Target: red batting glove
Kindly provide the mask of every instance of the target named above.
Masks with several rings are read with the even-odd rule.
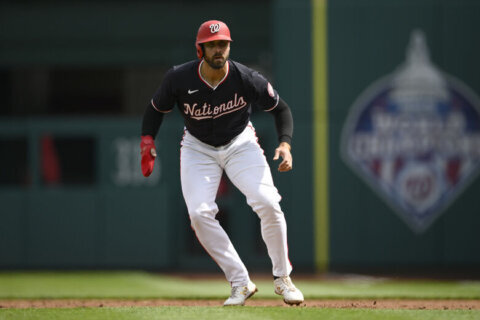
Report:
[[[141,141],[140,145],[141,151],[141,165],[143,176],[148,177],[152,173],[154,166],[154,162],[157,155],[153,137],[149,135],[141,136]]]

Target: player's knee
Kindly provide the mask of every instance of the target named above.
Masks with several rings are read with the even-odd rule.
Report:
[[[189,216],[191,221],[192,227],[194,227],[198,225],[209,219],[214,218],[217,212],[218,212],[218,208],[215,206],[210,206],[205,203],[203,203],[199,205],[190,210],[189,211]]]
[[[252,208],[258,214],[261,219],[277,214],[282,214],[279,202],[281,197],[271,196],[263,196],[261,195],[249,200],[249,204]]]
[[[189,212],[189,216],[191,223],[192,227],[195,228],[195,227],[199,222],[202,218],[202,217],[199,213],[194,211],[195,212]]]

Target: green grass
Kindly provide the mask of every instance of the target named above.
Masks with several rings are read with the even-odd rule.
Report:
[[[274,320],[317,319],[327,320],[331,319],[392,320],[400,320],[404,319],[413,320],[450,320],[454,319],[462,320],[479,319],[480,313],[477,311],[463,310],[390,310],[356,309],[284,308],[280,307],[235,307],[231,308],[213,307],[145,307],[143,308],[100,308],[54,309],[10,309],[0,310],[0,319],[45,320],[67,319],[72,320],[111,320],[120,320],[190,319],[199,320],[204,319],[243,320],[270,319]]]
[[[209,299],[222,298],[229,294],[231,286],[225,281],[218,280],[208,281],[192,281],[181,278],[152,274],[144,272],[112,272],[105,271],[101,272],[11,272],[0,273],[0,298],[123,298],[127,299],[138,298],[168,298],[191,299],[200,298]]]
[[[407,280],[371,279],[358,280],[356,279],[347,279],[343,280],[299,283],[305,295],[312,298],[343,298],[362,299],[366,298],[377,299],[387,298],[394,299],[480,299],[480,281],[444,281],[422,280]]]
[[[228,296],[230,289],[229,285],[224,279],[202,280],[190,280],[183,278],[140,272],[0,272],[0,299],[44,299],[51,298],[62,299],[73,298],[146,299],[150,298],[177,299],[223,299]],[[212,307],[121,307],[123,308],[23,309],[0,309],[0,320],[35,319],[41,320],[70,319],[94,320],[179,319],[246,319],[250,320],[261,319],[283,320],[288,319],[360,319],[364,320],[387,319],[449,319],[480,319],[480,310],[399,310],[377,309],[340,309],[297,307],[236,307],[232,308]],[[356,299],[406,298],[414,299],[480,299],[480,281],[403,281],[397,280],[353,277],[336,280],[296,280],[296,284],[304,292],[306,299]],[[253,278],[260,290],[255,298],[280,299],[273,292],[272,280]]]
[[[27,298],[120,298],[128,299],[137,298],[218,299],[224,298],[230,293],[230,285],[224,279],[204,280],[189,280],[182,278],[139,272],[105,272],[0,272],[0,299]],[[385,279],[363,278],[347,278],[342,280],[328,280],[306,281],[296,280],[295,284],[302,290],[306,298],[314,299],[341,298],[365,299],[372,298],[449,299],[480,299],[480,281],[400,281]],[[272,280],[257,280],[253,278],[259,289],[258,298],[279,298],[273,292]]]

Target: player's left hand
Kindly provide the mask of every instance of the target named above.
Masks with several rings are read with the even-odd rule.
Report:
[[[273,159],[274,160],[278,160],[280,156],[284,160],[279,164],[278,171],[282,172],[286,172],[291,170],[292,168],[292,156],[290,150],[291,149],[290,145],[286,142],[281,142],[278,148],[275,149],[275,155]]]

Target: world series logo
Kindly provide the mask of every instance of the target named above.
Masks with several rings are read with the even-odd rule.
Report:
[[[406,62],[393,73],[379,80],[364,91],[352,106],[342,132],[341,152],[344,160],[414,231],[420,233],[426,230],[440,215],[476,177],[480,170],[480,100],[469,88],[460,81],[439,70],[430,60],[424,34],[420,31],[414,31],[411,36]]]

